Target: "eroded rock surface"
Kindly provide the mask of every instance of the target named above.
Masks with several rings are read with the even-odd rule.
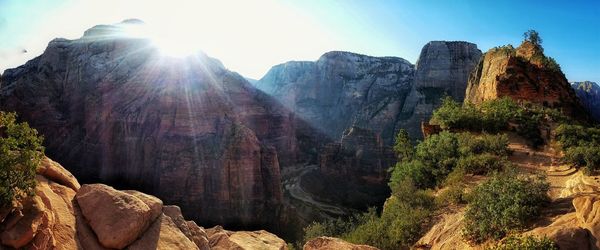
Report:
[[[74,40],[56,39],[51,41],[43,54],[20,67],[6,70],[0,80],[0,109],[8,111],[16,111],[20,117],[43,134],[48,155],[63,164],[84,183],[104,183],[122,188],[135,189],[155,195],[169,204],[179,205],[186,216],[207,223],[245,225],[268,225],[275,222],[277,215],[263,216],[282,203],[280,166],[310,159],[302,152],[316,152],[311,128],[302,122],[275,100],[252,86],[239,74],[229,71],[217,60],[200,53],[184,58],[165,57],[146,39],[120,36],[124,28],[135,23],[126,22],[118,25],[100,25],[88,30],[82,38]],[[47,173],[49,179],[68,181],[69,177],[57,173],[53,176]]]
[[[329,237],[318,237],[307,242],[303,247],[304,250],[377,250],[378,248],[366,245],[361,245],[353,244],[337,238]]]
[[[152,196],[133,190],[120,191],[102,184],[84,185],[78,190],[70,186],[79,186],[78,181],[74,178],[67,182],[55,182],[57,172],[70,177],[70,172],[58,164],[46,158],[39,167],[36,179],[38,183],[35,190],[36,195],[26,198],[15,206],[8,209],[8,215],[0,221],[0,249],[8,248],[27,249],[85,249],[97,250],[120,249],[199,249],[203,250],[216,249],[231,249],[227,242],[231,242],[242,249],[286,249],[286,243],[275,235],[265,231],[241,232],[221,230],[223,241],[209,246],[209,236],[203,228],[198,226],[192,221],[185,220],[177,206],[163,206],[162,201]],[[47,171],[47,167],[52,167],[53,171]]]
[[[469,79],[465,101],[478,104],[484,101],[504,97],[509,97],[517,101],[526,101],[561,110],[568,115],[587,120],[589,117],[571,86],[558,66],[552,66],[548,62],[540,47],[526,41],[521,44],[518,48],[514,49],[510,46],[493,49],[485,53],[476,69],[472,73]]]

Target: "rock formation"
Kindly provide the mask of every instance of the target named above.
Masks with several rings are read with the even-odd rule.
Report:
[[[37,170],[35,196],[30,196],[19,202],[0,217],[0,248],[10,247],[20,249],[178,249],[198,249],[202,250],[219,249],[275,249],[280,250],[287,249],[285,242],[267,231],[241,232],[226,231],[219,227],[217,229],[226,233],[219,235],[214,234],[215,229],[205,229],[196,225],[193,221],[186,221],[177,206],[163,206],[162,201],[155,197],[136,191],[120,191],[102,184],[94,184],[79,186],[79,182],[70,173],[57,163],[45,158]]]
[[[307,242],[303,247],[304,250],[377,250],[378,248],[366,245],[360,245],[349,243],[340,239],[336,238],[328,237],[318,237]]]
[[[399,127],[405,128],[413,138],[420,138],[422,134],[420,128],[421,122],[425,122],[429,120],[434,110],[441,105],[440,99],[445,96],[449,96],[453,98],[457,101],[462,102],[465,96],[465,91],[470,73],[476,66],[482,54],[475,44],[464,42],[431,41],[424,46],[417,62],[416,67],[414,83],[403,107],[402,113],[408,116],[399,121]]]
[[[324,181],[334,186],[326,185],[326,189],[335,190],[331,193],[324,189],[312,192],[323,197],[331,196],[327,200],[334,200],[352,207],[361,208],[382,204],[389,195],[389,189],[387,184],[389,177],[388,169],[394,165],[396,161],[395,154],[390,146],[385,146],[379,136],[372,131],[353,126],[344,132],[340,143],[331,143],[325,146],[320,153],[319,162],[320,173],[329,181]],[[346,181],[342,183],[334,181],[342,179]]]
[[[584,119],[588,117],[575,93],[557,64],[552,59],[545,56],[541,47],[525,40],[518,48],[514,49],[510,45],[492,49],[484,54],[476,69],[472,73],[469,79],[465,101],[477,104],[487,100],[503,97],[509,97],[518,101],[526,101],[562,110],[565,114]]]
[[[344,131],[354,125],[374,131],[381,136],[387,145],[392,145],[394,136],[400,128],[407,129],[412,137],[421,138],[420,122],[428,120],[434,110],[439,104],[439,99],[445,95],[450,95],[459,101],[463,100],[468,77],[470,72],[476,65],[481,55],[475,44],[464,42],[453,42],[436,41],[426,44],[422,51],[416,68],[404,59],[393,57],[373,57],[345,52],[330,52],[325,54],[315,62],[290,62],[275,66],[261,79],[255,84],[258,88],[272,95],[303,118],[335,139],[340,139]]]
[[[600,87],[597,83],[588,81],[582,82],[575,82],[570,85],[575,91],[575,92],[581,101],[584,107],[592,116],[596,121],[600,121]]]
[[[335,51],[324,54],[315,62],[289,62],[275,66],[261,79],[255,84],[258,88],[273,96],[315,127],[321,130],[332,138],[339,139],[345,130],[354,125],[376,131],[384,138],[391,139],[397,129],[395,122],[398,118],[406,97],[409,92],[414,76],[414,66],[402,58],[392,57],[374,57],[346,52]]]
[[[0,109],[17,112],[20,117],[44,135],[47,154],[65,165],[84,183],[101,182],[121,188],[134,188],[158,196],[167,203],[180,205],[186,216],[209,224],[262,225],[273,223],[282,200],[280,166],[309,158],[301,152],[316,151],[314,142],[297,141],[313,138],[310,129],[275,100],[252,86],[241,76],[226,69],[220,62],[201,53],[183,58],[173,58],[161,55],[148,39],[123,36],[131,22],[117,25],[101,25],[88,30],[82,38],[76,40],[56,39],[51,41],[43,54],[20,67],[4,71],[0,85]]]

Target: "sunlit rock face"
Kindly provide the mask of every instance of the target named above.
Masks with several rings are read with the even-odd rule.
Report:
[[[56,39],[51,41],[43,54],[18,68],[7,70],[1,78],[0,105],[1,110],[16,111],[25,120],[44,135],[47,154],[71,170],[83,183],[102,182],[121,188],[133,188],[157,195],[167,203],[180,205],[185,215],[206,224],[214,223],[237,225],[264,225],[273,222],[282,200],[280,165],[292,163],[299,157],[296,137],[302,128],[296,127],[295,117],[276,101],[252,86],[241,76],[225,69],[219,61],[200,54],[184,58],[164,58],[146,39],[115,37],[112,32],[119,26],[97,26],[87,31],[85,36],[76,40]]]
[[[488,100],[505,97],[521,102],[530,102],[561,110],[566,114],[577,118],[586,119],[590,118],[564,75],[558,67],[552,67],[544,60],[543,49],[529,42],[524,42],[515,49],[506,47],[497,49],[492,49],[484,55],[470,77],[466,93],[465,101],[478,104]]]
[[[600,121],[600,87],[597,83],[588,81],[582,82],[575,82],[571,84],[572,87],[577,95],[581,101],[584,107],[593,117],[596,121]]]
[[[414,66],[404,59],[395,57],[374,57],[345,52],[328,52],[322,56],[315,62],[289,62],[275,66],[261,79],[255,84],[258,88],[275,97],[305,120],[331,137],[337,139],[341,138],[343,131],[353,125],[373,130],[389,140],[397,129],[396,121],[401,115],[401,111],[406,97],[410,90],[414,75]]]

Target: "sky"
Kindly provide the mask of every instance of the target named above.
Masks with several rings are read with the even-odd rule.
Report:
[[[114,24],[126,19],[137,18],[145,21],[164,50],[180,53],[201,50],[222,61],[227,68],[250,78],[259,79],[274,65],[293,60],[316,60],[327,51],[340,50],[376,56],[398,56],[415,63],[423,46],[431,40],[457,40],[475,43],[484,52],[492,47],[508,44],[518,45],[522,39],[522,34],[529,29],[536,29],[542,37],[546,55],[554,57],[561,66],[569,81],[591,80],[600,83],[600,0],[504,0],[500,1],[450,0],[295,0],[218,0],[172,0],[168,1],[134,0],[0,0],[0,72],[20,65],[41,54],[50,40],[57,37],[76,39],[87,29],[97,24]]]

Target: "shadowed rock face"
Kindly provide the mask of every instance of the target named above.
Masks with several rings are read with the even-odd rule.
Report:
[[[255,84],[258,88],[272,95],[315,127],[321,130],[332,138],[340,138],[345,130],[353,125],[370,129],[382,134],[382,138],[391,138],[396,130],[396,121],[399,117],[405,99],[409,92],[414,75],[414,66],[402,58],[390,57],[373,57],[346,52],[336,52],[326,53],[315,62],[290,62],[275,66],[261,79]]]
[[[422,50],[416,66],[415,76],[415,80],[410,93],[401,112],[408,115],[403,119],[399,120],[398,126],[406,129],[411,137],[416,138],[421,138],[422,134],[420,128],[422,122],[428,122],[434,110],[441,105],[440,99],[446,95],[453,98],[457,101],[462,102],[465,96],[465,91],[470,73],[476,66],[482,54],[475,44],[457,41],[450,42],[446,41],[432,41],[425,45]]]
[[[201,222],[242,225],[262,225],[273,222],[274,216],[282,200],[280,165],[296,162],[298,154],[296,135],[308,137],[299,133],[303,125],[295,122],[296,118],[276,101],[250,85],[243,77],[224,68],[220,62],[201,54],[184,58],[163,57],[144,39],[116,37],[123,26],[98,26],[86,31],[85,36],[77,40],[54,39],[43,54],[18,68],[5,71],[0,84],[0,109],[14,111],[44,135],[48,155],[65,165],[84,183],[101,182],[124,188],[140,189],[158,196],[167,203],[180,205],[185,215]]]
[[[470,77],[466,94],[465,101],[478,104],[484,101],[504,97],[509,97],[518,101],[526,101],[561,110],[566,114],[577,118],[588,119],[587,114],[574,91],[559,68],[551,68],[543,59],[545,57],[541,48],[529,42],[524,42],[517,49],[507,48],[493,49],[485,53],[479,64]]]
[[[596,121],[600,121],[600,87],[597,83],[588,81],[582,82],[575,82],[571,85],[577,95],[581,101],[584,107],[593,117]]]
[[[404,59],[393,57],[373,57],[344,52],[331,52],[324,54],[317,62],[288,62],[274,67],[255,85],[260,89],[272,95],[303,118],[335,139],[340,139],[344,131],[354,125],[371,130],[380,135],[386,145],[392,145],[394,136],[400,128],[406,128],[413,138],[421,138],[420,125],[421,120],[429,120],[433,110],[439,105],[439,99],[445,95],[450,95],[459,101],[463,100],[469,74],[476,65],[481,55],[475,44],[464,42],[453,42],[435,41],[427,44],[422,51],[416,68]]]

